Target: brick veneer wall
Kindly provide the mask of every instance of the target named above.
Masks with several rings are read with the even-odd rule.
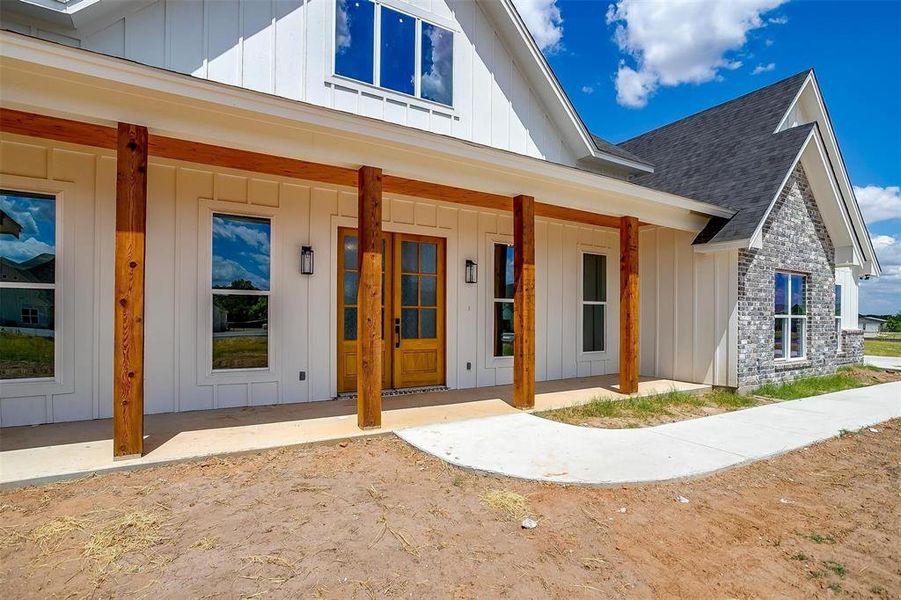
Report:
[[[854,361],[859,354],[862,358],[862,336],[855,337],[852,332],[847,332],[845,349],[839,357],[834,320],[834,289],[835,283],[834,248],[812,194],[804,171],[800,163],[791,175],[764,225],[762,249],[740,250],[738,261],[738,348],[737,379],[740,388],[748,388],[769,382],[778,382],[803,376],[833,373],[838,364]],[[806,340],[807,356],[805,360],[783,362],[774,360],[774,284],[776,270],[799,272],[807,275],[807,315]]]
[[[864,332],[860,329],[854,329],[852,330],[842,330],[842,338],[841,349],[836,358],[837,364],[853,364],[862,362],[864,353]]]

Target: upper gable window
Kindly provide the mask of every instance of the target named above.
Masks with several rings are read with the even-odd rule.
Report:
[[[451,31],[370,0],[336,0],[335,61],[335,74],[448,106],[453,106],[453,35]]]

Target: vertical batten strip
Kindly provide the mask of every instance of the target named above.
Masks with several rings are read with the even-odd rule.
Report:
[[[143,455],[144,355],[144,299],[148,132],[145,127],[123,123],[118,123],[117,144],[115,276],[113,411],[114,458],[126,458]]]
[[[633,393],[638,391],[639,365],[639,223],[637,218],[625,216],[621,218],[620,231],[620,391],[624,393]]]
[[[535,395],[535,205],[533,197],[520,195],[514,198],[513,205],[514,237],[514,381],[513,402],[515,407],[525,409],[534,407]]]
[[[382,257],[382,232],[381,225],[382,203],[382,169],[364,166],[358,171],[358,248],[359,274],[357,308],[358,312],[357,357],[357,406],[358,426],[363,429],[381,428],[382,350],[381,330],[382,326],[382,294],[381,279]]]

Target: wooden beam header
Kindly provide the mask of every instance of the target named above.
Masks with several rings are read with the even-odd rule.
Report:
[[[151,134],[148,141],[148,156],[169,159],[351,187],[357,187],[358,173],[356,169],[313,162]],[[0,131],[16,134],[115,150],[117,146],[117,128],[4,108],[0,108]],[[509,212],[513,210],[513,199],[507,196],[390,175],[383,175],[383,193],[402,195],[475,207]],[[611,228],[619,228],[621,218],[538,202],[534,202],[535,216]]]

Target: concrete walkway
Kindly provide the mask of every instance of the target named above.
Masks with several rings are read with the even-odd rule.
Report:
[[[865,355],[864,360],[865,364],[877,367],[882,369],[896,371],[901,371],[901,357],[890,357]],[[899,343],[899,348],[901,348],[901,343]]]
[[[901,416],[901,382],[894,382],[658,426],[639,429],[600,429],[563,424],[525,413],[512,414],[399,430],[396,434],[415,447],[457,466],[524,479],[580,484],[609,485],[662,481],[699,476],[730,467],[770,457],[837,436],[843,430],[855,430]]]
[[[16,487],[114,470],[153,466],[210,456],[387,433],[400,429],[493,416],[520,413],[511,406],[512,385],[481,388],[417,393],[383,398],[383,427],[375,432],[359,430],[356,423],[356,400],[344,399],[331,401],[148,415],[145,420],[145,455],[135,459],[116,461],[112,459],[111,420],[99,420],[5,428],[0,431],[0,488]],[[623,397],[618,392],[618,378],[613,375],[540,382],[536,386],[536,408],[547,410],[586,402],[595,397]],[[709,386],[656,378],[641,378],[637,395],[647,395],[675,389],[689,392],[708,390]]]

